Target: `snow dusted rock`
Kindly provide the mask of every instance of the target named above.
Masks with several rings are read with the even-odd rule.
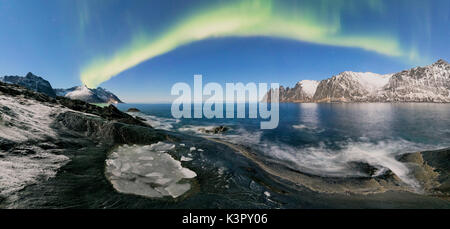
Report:
[[[280,102],[311,102],[316,90],[319,83],[318,81],[308,80],[304,80],[299,82],[298,82],[294,88],[288,88],[290,87],[284,88],[282,85],[279,89],[279,94]],[[272,91],[272,90],[268,92],[268,94],[264,97],[263,101],[269,101],[270,103],[270,98]]]
[[[126,141],[118,137],[127,137],[127,140],[146,140],[152,142],[164,137],[153,131],[149,126],[118,110],[112,105],[108,107],[100,107],[83,102],[61,97],[53,98],[41,93],[37,93],[22,86],[0,82],[0,204],[11,203],[10,207],[14,207],[14,199],[8,199],[16,194],[14,194],[28,186],[45,182],[56,175],[59,170],[72,159],[70,151],[79,152],[88,150],[84,147],[90,147],[98,150],[98,144],[94,141],[106,143],[110,140]],[[168,190],[176,194],[178,190]],[[147,129],[148,134],[141,134]],[[90,137],[96,135],[97,139]]]
[[[67,98],[80,100],[85,102],[94,103],[122,103],[122,101],[115,95],[107,90],[100,87],[99,87],[95,89],[88,88],[88,87],[84,85],[82,86],[74,87],[67,89],[55,89],[56,94],[59,96],[67,97]]]
[[[314,96],[313,100],[316,102],[369,102],[373,96],[388,83],[392,75],[381,75],[373,73],[360,73],[347,71],[340,74],[329,79],[321,81]]]
[[[0,81],[11,84],[16,84],[37,92],[43,93],[52,97],[55,97],[56,95],[50,83],[46,80],[38,76],[37,76],[30,72],[25,77],[17,76],[5,76],[0,79]]]
[[[380,96],[380,100],[391,102],[450,102],[450,64],[443,60],[440,60],[433,64],[425,67],[420,67],[394,74],[388,84],[383,89]]]
[[[111,92],[103,88],[99,87],[95,89],[93,89],[93,90],[96,95],[103,101],[107,102],[108,103],[123,103],[118,97]]]
[[[450,102],[450,66],[445,60],[440,60],[433,64],[425,67],[419,67],[393,74],[381,75],[373,73],[362,73],[347,71],[339,74],[328,79],[322,80],[318,85],[313,81],[301,81],[293,88],[288,88],[280,87],[280,102],[383,102]],[[262,100],[270,102],[271,89]]]
[[[64,96],[72,99],[74,99],[83,101],[91,103],[101,103],[102,101],[94,94],[92,90],[90,90],[87,86],[83,85],[85,86],[80,86],[75,88],[75,90],[69,92]]]
[[[1,157],[0,162],[0,197],[5,197],[12,193],[22,189],[26,186],[55,176],[58,169],[68,162],[69,158],[63,155],[54,154],[49,148],[54,147],[45,142],[56,138],[56,132],[51,126],[54,120],[54,116],[69,109],[59,105],[37,101],[29,98],[15,97],[0,92],[0,153]],[[43,144],[36,144],[36,142],[42,142]]]

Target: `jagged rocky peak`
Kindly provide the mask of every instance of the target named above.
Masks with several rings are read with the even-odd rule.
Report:
[[[310,80],[305,80],[298,82],[293,88],[280,86],[279,90],[279,98],[280,102],[311,102],[316,90],[319,83],[318,81]],[[271,94],[274,90],[272,88],[265,96],[262,101],[266,102],[270,102],[271,100]]]
[[[35,75],[31,72],[28,72],[26,76],[24,77],[31,79],[38,79],[38,78],[42,79],[42,78]]]
[[[43,93],[52,97],[56,97],[56,95],[50,83],[46,80],[41,77],[37,76],[30,72],[24,77],[20,76],[4,76],[2,80],[3,82],[11,84],[16,84],[38,92]]]
[[[315,90],[307,90],[307,86],[308,81],[301,81],[293,88],[285,88],[281,86],[279,90],[281,102],[446,102],[450,102],[450,64],[446,61],[442,59],[428,66],[412,68],[398,73],[382,75],[369,72],[358,72],[346,71],[327,79],[323,80],[317,85]],[[266,102],[272,91],[269,91],[264,98]],[[314,91],[314,95],[309,99],[312,91]]]
[[[418,67],[408,70],[407,70],[394,74],[388,85],[386,85],[382,94],[386,101],[391,102],[395,101],[408,102],[450,102],[450,65],[445,60],[438,60],[438,61],[428,66],[422,67]]]
[[[108,103],[123,103],[116,95],[106,89],[105,89],[101,87],[96,88],[98,89],[94,89],[95,94],[96,93],[99,98]]]
[[[450,68],[450,64],[446,61],[442,59],[440,59],[432,65],[437,66],[444,66],[448,68],[449,66]]]
[[[387,85],[392,75],[381,75],[369,72],[361,73],[363,72],[356,72],[346,71],[332,77],[332,78],[321,81],[317,89],[313,99],[316,102],[363,102],[368,100],[376,94],[386,85]]]
[[[70,88],[66,89],[53,89],[50,83],[46,80],[29,72],[24,77],[20,76],[5,76],[0,78],[0,81],[6,83],[10,84],[14,84],[25,87],[31,90],[45,94],[49,96],[54,97],[58,96],[67,97],[72,99],[76,99],[91,103],[122,103],[122,101],[115,95],[111,92],[103,88],[91,89],[84,85]]]

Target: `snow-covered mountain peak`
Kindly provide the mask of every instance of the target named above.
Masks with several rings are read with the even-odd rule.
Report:
[[[92,96],[94,94],[91,89],[90,90],[87,86],[83,85],[84,86],[80,86],[76,87],[76,89],[72,91],[67,93],[65,96],[73,99],[77,99],[84,100],[80,98]]]
[[[67,97],[72,99],[76,99],[91,103],[122,103],[122,101],[115,95],[109,91],[103,88],[99,87],[95,89],[88,88],[85,84],[80,86],[74,87],[67,89],[55,89],[55,91],[58,96],[62,96]]]
[[[314,95],[319,84],[319,82],[314,80],[303,80],[299,82],[298,81],[297,85],[300,85],[302,88],[304,92],[308,96],[312,98]]]
[[[344,78],[348,80],[354,81],[359,83],[367,92],[372,93],[373,93],[381,89],[388,84],[390,79],[393,75],[391,74],[382,75],[370,72],[358,72],[346,71],[342,73],[341,73],[337,76],[336,77],[337,79]]]

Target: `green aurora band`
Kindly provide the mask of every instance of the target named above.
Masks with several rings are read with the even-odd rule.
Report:
[[[376,36],[372,35],[350,34],[344,33],[341,25],[340,10],[347,6],[340,1],[322,1],[332,5],[317,9],[308,4],[296,8],[284,7],[277,2],[270,0],[248,0],[246,1],[227,1],[227,4],[200,10],[185,17],[158,37],[149,39],[145,36],[135,36],[132,42],[116,52],[111,56],[97,58],[81,69],[81,82],[89,87],[95,87],[124,71],[152,58],[170,52],[181,46],[205,39],[227,37],[247,37],[262,36],[300,41],[323,45],[357,48],[393,57],[407,57],[414,53],[402,50],[398,41],[394,36],[384,34]],[[377,1],[364,1],[372,7],[376,7]]]

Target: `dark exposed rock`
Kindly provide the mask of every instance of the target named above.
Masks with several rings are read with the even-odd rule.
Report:
[[[138,120],[143,122],[147,121],[147,120],[138,116],[133,117]]]
[[[219,127],[215,127],[211,129],[200,128],[199,131],[209,134],[218,134],[223,133],[229,130],[230,130],[230,128],[226,126],[217,126]]]
[[[166,139],[167,135],[152,128],[144,126],[132,125],[117,121],[108,121],[99,117],[87,116],[83,114],[74,112],[64,112],[57,116],[55,125],[60,125],[68,129],[82,134],[91,138],[94,138],[106,143],[115,144],[141,144],[158,140],[162,141]]]
[[[16,148],[10,151],[11,154],[18,155],[27,155],[36,154],[35,150],[34,150],[31,148],[27,148],[19,147],[21,148]]]
[[[130,108],[126,111],[129,112],[141,112],[139,109],[135,108]]]
[[[14,147],[16,144],[15,142],[7,140],[7,139],[0,138],[0,150],[6,151]]]
[[[356,170],[368,175],[370,177],[375,175],[379,169],[367,163],[355,161],[356,162],[349,162],[348,164],[351,169]]]
[[[450,199],[450,148],[446,149],[433,151],[419,152],[410,154],[406,154],[399,157],[398,160],[402,162],[408,163],[411,173],[425,190],[428,193],[448,199]]]

